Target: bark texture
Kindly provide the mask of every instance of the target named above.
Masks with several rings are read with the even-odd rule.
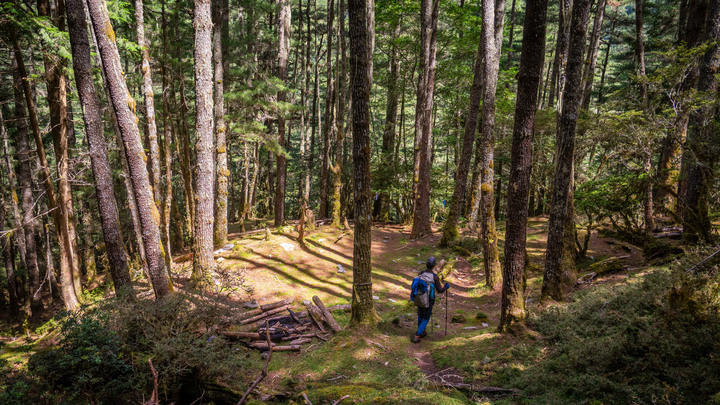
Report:
[[[568,263],[567,249],[574,248],[574,237],[569,239],[568,235],[574,228],[573,210],[572,193],[574,170],[575,135],[582,94],[581,87],[582,67],[590,5],[590,0],[576,0],[573,7],[567,67],[565,73],[566,81],[562,96],[562,109],[558,124],[556,143],[556,165],[552,192],[545,269],[541,297],[562,300],[568,289],[574,285],[577,274],[573,259]]]
[[[215,89],[214,98],[216,155],[217,169],[216,174],[217,178],[215,196],[215,219],[214,242],[217,247],[227,244],[228,224],[228,177],[230,173],[228,169],[228,158],[226,140],[226,125],[224,117],[224,73],[223,50],[222,32],[227,22],[227,13],[225,9],[223,0],[213,0],[213,43],[214,83]]]
[[[351,325],[377,323],[378,317],[375,311],[372,292],[371,240],[372,213],[370,179],[370,157],[369,106],[370,84],[368,76],[368,55],[366,8],[365,0],[348,0],[350,43],[350,69],[352,100],[353,149],[354,199],[354,213],[355,223],[353,249],[353,287],[351,307]]]
[[[209,284],[210,273],[214,268],[213,245],[213,233],[214,169],[213,126],[214,119],[213,102],[212,37],[211,4],[210,0],[195,0],[194,18],[195,38],[194,57],[195,65],[194,69],[196,92],[196,133],[195,150],[196,160],[194,178],[195,217],[193,245],[193,263],[192,282],[197,286],[204,286]]]
[[[684,232],[683,236],[686,243],[690,244],[699,243],[710,243],[712,239],[712,227],[708,212],[708,200],[710,196],[710,188],[714,181],[714,168],[718,159],[718,136],[714,117],[717,112],[717,103],[709,103],[697,109],[691,114],[688,134],[687,151],[689,158],[687,184],[685,194],[685,206],[683,218]],[[697,91],[709,98],[717,96],[718,84],[717,76],[720,70],[720,47],[717,43],[720,39],[720,4],[716,1],[710,1],[705,25],[707,42],[712,41],[712,45],[706,52],[701,62],[697,84]]]
[[[533,133],[539,86],[544,62],[547,7],[547,0],[527,0],[518,81],[518,91],[515,111],[507,201],[508,209],[506,224],[500,324],[497,329],[504,332],[512,323],[524,321],[526,317],[524,295],[525,297],[526,276],[525,272],[527,255],[526,242],[530,178],[532,166]]]
[[[127,161],[133,192],[132,197],[137,209],[145,252],[149,276],[156,298],[161,299],[173,291],[166,266],[161,241],[159,222],[159,213],[153,197],[147,168],[145,163],[146,157],[140,137],[135,112],[135,102],[128,92],[112,27],[105,2],[101,0],[87,0],[89,14],[97,42],[106,84],[114,111],[124,147],[124,154]]]
[[[22,80],[23,91],[36,147],[36,151],[41,173],[42,183],[45,190],[48,208],[52,210],[53,222],[55,226],[59,243],[60,263],[60,269],[63,299],[66,309],[73,310],[79,305],[73,282],[73,250],[68,228],[68,217],[64,212],[64,207],[60,206],[50,174],[49,167],[40,130],[34,96],[14,28],[11,24],[9,29],[12,43],[14,56],[17,64],[18,73]],[[36,283],[39,287],[39,278]],[[31,278],[31,288],[33,283]]]
[[[274,218],[276,227],[284,226],[285,204],[286,176],[287,164],[284,152],[286,145],[285,135],[286,125],[285,118],[281,112],[278,118],[278,144],[283,150],[277,154],[277,173],[276,177]],[[278,78],[284,82],[287,80],[288,68],[288,60],[290,44],[291,9],[289,0],[281,0],[280,5],[280,11],[278,19],[278,37],[279,41],[278,56]],[[280,91],[277,97],[278,102],[282,102],[286,101],[286,95],[284,91]]]
[[[434,84],[435,80],[437,27],[439,8],[439,0],[421,0],[420,10],[421,28],[421,42],[420,59],[421,67],[417,90],[417,97],[415,121],[415,137],[413,179],[413,219],[411,235],[415,237],[431,234],[430,207],[430,175],[432,152],[432,116],[434,101]]]
[[[84,117],[85,131],[91,162],[97,199],[98,208],[111,275],[117,295],[127,294],[134,295],[132,288],[126,253],[124,248],[116,201],[113,190],[112,177],[103,130],[103,126],[98,97],[93,83],[90,48],[87,33],[87,25],[84,6],[82,0],[67,0],[66,5],[67,19],[73,57],[73,68]]]
[[[440,241],[441,246],[450,246],[459,236],[457,225],[465,199],[468,174],[470,166],[477,127],[478,118],[480,105],[482,97],[482,90],[483,52],[481,42],[478,47],[473,73],[473,80],[469,95],[469,105],[465,123],[461,154],[457,165],[453,195],[450,204],[449,213],[443,228],[443,233]]]
[[[480,179],[481,230],[480,237],[483,249],[484,267],[487,286],[494,287],[501,282],[501,273],[497,243],[497,235],[495,219],[494,182],[495,115],[495,104],[504,20],[505,0],[483,0],[483,22],[482,37],[484,60],[483,68],[484,80],[480,143],[480,149],[482,156],[482,164],[480,168]]]

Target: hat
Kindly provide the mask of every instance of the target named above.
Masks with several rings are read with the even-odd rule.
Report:
[[[433,257],[429,257],[426,263],[427,269],[432,269],[436,264],[436,259]]]

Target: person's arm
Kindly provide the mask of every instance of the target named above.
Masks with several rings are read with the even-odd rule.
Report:
[[[443,287],[440,282],[439,276],[436,274],[434,274],[434,283],[435,289],[438,293],[442,293],[446,291],[449,287],[449,285],[447,282]]]

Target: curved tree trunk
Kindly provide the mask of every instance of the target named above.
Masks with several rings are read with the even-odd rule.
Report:
[[[134,199],[138,213],[150,280],[157,298],[161,299],[173,291],[166,266],[161,241],[159,223],[159,214],[153,198],[148,172],[144,159],[144,152],[134,111],[135,103],[128,98],[127,86],[123,75],[118,51],[105,2],[101,0],[87,0],[89,13],[97,41],[106,83],[125,149],[125,153],[133,189],[133,195],[129,197]]]
[[[11,23],[10,28],[10,34],[13,47],[13,51],[17,65],[18,73],[22,79],[22,85],[36,147],[36,151],[41,171],[42,182],[44,187],[48,203],[48,207],[52,212],[53,220],[58,236],[60,255],[60,264],[63,300],[67,310],[74,310],[79,304],[73,281],[73,254],[72,245],[68,229],[68,218],[63,209],[59,204],[51,177],[39,126],[37,112],[33,94],[14,28]],[[33,288],[33,281],[31,277],[30,287]],[[38,276],[37,287],[39,287],[40,281]]]

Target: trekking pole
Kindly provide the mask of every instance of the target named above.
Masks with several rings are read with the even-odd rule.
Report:
[[[447,336],[447,332],[448,316],[448,305],[449,303],[448,298],[448,294],[446,289],[445,294],[445,336]]]

